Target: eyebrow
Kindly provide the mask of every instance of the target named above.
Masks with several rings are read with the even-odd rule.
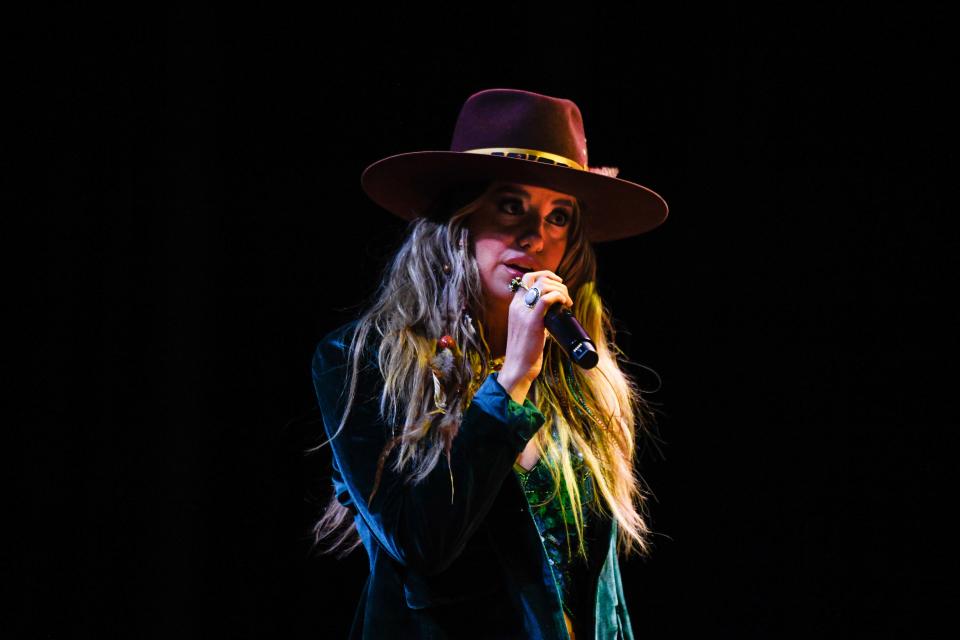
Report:
[[[502,186],[493,191],[494,194],[508,193],[522,196],[528,199],[530,198],[530,194],[524,189],[507,185],[508,186]],[[553,204],[564,204],[570,206],[571,208],[575,205],[570,199],[564,198],[558,198],[553,201]]]

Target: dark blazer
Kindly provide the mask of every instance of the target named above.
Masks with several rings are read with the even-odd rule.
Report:
[[[511,638],[568,639],[561,603],[540,535],[513,467],[517,457],[544,422],[544,415],[527,399],[522,406],[511,399],[493,372],[483,383],[466,410],[452,448],[451,465],[443,454],[435,468],[419,485],[407,484],[385,464],[375,499],[369,504],[378,458],[392,430],[379,416],[379,397],[383,382],[377,366],[377,346],[368,342],[363,367],[358,378],[357,397],[344,430],[330,442],[333,457],[332,480],[339,501],[350,509],[369,559],[370,572],[354,616],[351,638]],[[590,561],[575,579],[586,587],[576,606],[576,640],[633,638],[615,547],[616,521],[603,517],[587,538]],[[318,343],[312,365],[313,380],[327,436],[333,436],[344,410],[349,340],[357,322],[351,322],[328,334]]]

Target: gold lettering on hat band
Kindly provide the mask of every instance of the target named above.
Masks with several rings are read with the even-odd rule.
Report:
[[[588,170],[584,166],[570,159],[563,156],[543,151],[529,149],[515,148],[480,148],[467,150],[464,153],[473,153],[514,158],[523,159],[531,161],[568,167],[583,171]]]

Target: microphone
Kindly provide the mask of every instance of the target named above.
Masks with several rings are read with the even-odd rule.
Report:
[[[570,359],[584,369],[590,369],[597,365],[599,357],[592,340],[570,310],[560,303],[554,303],[544,316],[544,324],[553,337],[558,341]]]

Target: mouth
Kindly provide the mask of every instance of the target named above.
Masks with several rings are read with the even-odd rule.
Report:
[[[505,264],[505,268],[512,273],[514,277],[522,277],[526,273],[532,271],[533,269],[519,265],[511,264]]]

